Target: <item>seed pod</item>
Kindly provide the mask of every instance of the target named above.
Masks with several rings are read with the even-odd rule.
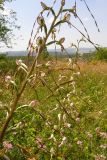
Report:
[[[44,26],[44,22],[45,24],[44,19],[42,16],[38,16],[37,18],[37,22],[40,26]]]
[[[43,10],[48,10],[50,8],[48,7],[47,6],[45,3],[41,2],[41,7],[42,5]]]
[[[71,15],[67,13],[64,15],[64,21],[68,21],[69,23]]]
[[[51,36],[53,40],[54,38],[55,40],[56,36],[55,32],[57,31],[56,28],[53,28],[52,32],[52,36]]]
[[[42,37],[38,37],[36,40],[36,44],[39,46],[43,45],[43,41]]]
[[[66,38],[61,38],[59,41],[60,44],[64,43],[65,39]]]
[[[62,0],[61,3],[62,6],[66,5],[65,4],[65,0]]]
[[[52,33],[55,33],[57,31],[56,28],[53,28]]]

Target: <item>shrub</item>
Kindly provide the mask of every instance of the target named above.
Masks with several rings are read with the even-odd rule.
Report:
[[[94,52],[95,56],[94,56],[96,60],[102,60],[107,61],[107,48],[100,48]]]

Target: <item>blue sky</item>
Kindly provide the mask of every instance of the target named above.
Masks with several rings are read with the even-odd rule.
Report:
[[[11,8],[17,12],[17,17],[18,19],[17,24],[21,26],[21,27],[20,31],[14,31],[16,36],[16,42],[15,40],[16,45],[13,45],[13,49],[12,50],[26,50],[31,31],[34,21],[36,18],[38,14],[41,9],[40,2],[39,0],[16,0],[6,5],[9,8]],[[98,32],[96,26],[95,28],[94,22],[92,18],[86,8],[84,4],[81,0],[77,0],[77,9],[78,13],[83,21],[89,32],[91,38],[94,42],[99,44],[102,46],[107,46],[107,22],[106,18],[107,14],[107,0],[86,0],[97,21],[100,29],[101,31],[100,33]],[[73,29],[68,29],[67,26],[61,28],[61,33],[57,36],[60,37],[66,36],[65,46],[68,47],[70,46],[70,43],[76,43],[76,40],[81,38],[81,36],[78,32]],[[80,29],[83,30],[82,26],[78,22],[77,20],[71,17],[72,22]],[[66,0],[67,5],[70,9],[71,6],[72,8],[73,0]],[[43,2],[48,3],[46,4],[52,5],[53,0],[43,0]],[[81,47],[93,47],[88,43],[84,44],[81,44]],[[53,17],[49,17],[47,20],[48,25],[51,22],[52,18]],[[59,3],[58,3],[55,8],[57,10]],[[6,50],[10,50],[11,49],[4,49]],[[59,2],[61,1],[59,0],[58,0]]]

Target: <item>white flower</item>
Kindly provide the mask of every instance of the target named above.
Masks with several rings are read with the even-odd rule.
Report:
[[[62,141],[66,141],[66,139],[68,138],[64,137],[63,136]]]
[[[83,142],[79,140],[78,139],[77,144],[81,146],[83,143]]]
[[[75,85],[75,81],[74,80],[71,84],[74,86]]]
[[[60,122],[61,119],[61,114],[58,114],[58,118]]]
[[[36,100],[34,100],[30,102],[29,106],[33,107],[38,105],[40,103]]]
[[[95,160],[106,160],[106,157],[103,155],[97,155],[96,157],[95,155]]]
[[[54,137],[54,135],[52,133],[49,139],[53,139]]]
[[[19,67],[18,70],[21,69],[23,69],[26,73],[27,71],[27,66],[23,63],[21,59],[17,60],[16,59],[16,63]]]
[[[75,73],[78,75],[80,75],[80,72]]]
[[[43,72],[41,72],[41,77],[44,77],[45,75],[45,73]]]
[[[101,135],[99,136],[105,139],[107,139],[107,133],[105,132],[100,132],[99,134]]]
[[[59,146],[60,147],[66,143],[67,138],[65,137],[63,137],[61,142]]]
[[[75,78],[71,76],[70,79],[70,81],[73,81],[74,79]]]
[[[80,122],[80,118],[77,117],[76,120],[76,122]]]
[[[91,133],[87,132],[87,134],[88,138],[92,138],[93,136]]]
[[[102,111],[99,111],[99,115],[103,114],[102,113]]]
[[[76,64],[73,64],[72,68],[73,67],[74,70],[76,68]]]
[[[49,66],[51,65],[51,62],[49,61],[44,65]]]
[[[50,149],[51,156],[53,156],[55,153],[55,151],[53,147]]]
[[[72,92],[74,95],[76,92],[75,88]]]
[[[69,128],[71,127],[71,124],[67,123],[65,123],[65,126]]]
[[[10,83],[12,79],[11,76],[6,76],[5,78],[5,82],[8,83]]]
[[[53,133],[52,133],[49,139],[49,140],[53,139],[56,143],[56,138],[55,138]]]
[[[63,120],[66,121],[66,114],[63,115]]]
[[[64,98],[63,101],[64,102],[67,100]]]
[[[70,107],[73,107],[74,105],[74,103],[72,101],[70,104]]]
[[[67,60],[69,61],[68,66],[71,64],[72,64],[72,59],[70,58]]]
[[[17,65],[21,65],[22,64],[22,60],[20,59],[18,60],[17,58],[16,63]]]
[[[57,130],[58,128],[58,126],[56,125],[54,125],[54,129]]]
[[[68,92],[67,97],[70,97],[70,93],[69,94]]]
[[[105,149],[107,148],[107,144],[104,144],[100,145],[100,148]]]

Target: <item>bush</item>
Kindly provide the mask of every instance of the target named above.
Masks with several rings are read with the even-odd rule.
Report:
[[[16,65],[14,59],[10,58],[5,55],[0,55],[0,74],[7,74],[9,72],[13,73],[15,71],[16,67]]]
[[[95,59],[98,60],[102,60],[107,61],[107,48],[99,48],[99,50],[96,50],[94,54],[95,54]]]

